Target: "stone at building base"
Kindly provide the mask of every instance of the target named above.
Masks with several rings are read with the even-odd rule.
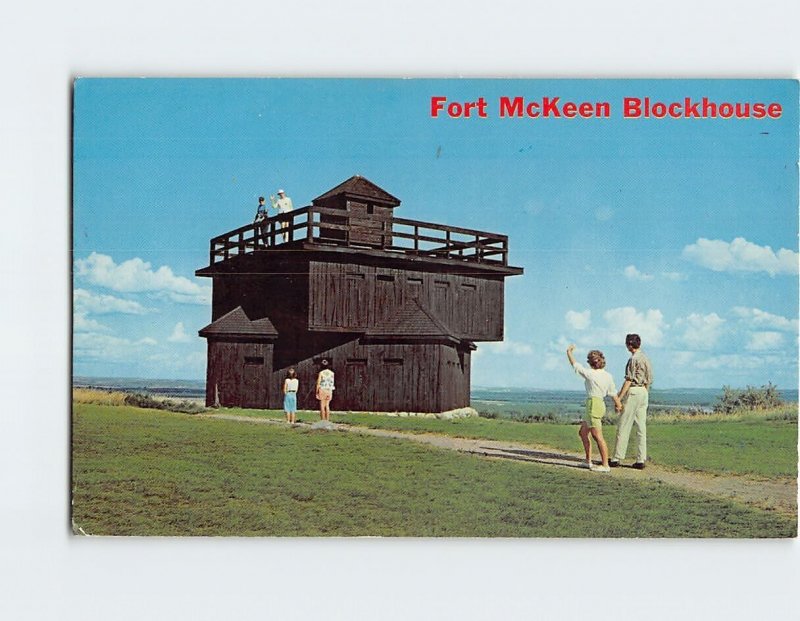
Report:
[[[367,414],[391,417],[405,417],[449,419],[474,417],[478,417],[478,412],[473,407],[464,407],[437,413],[407,412],[346,412],[349,414]]]

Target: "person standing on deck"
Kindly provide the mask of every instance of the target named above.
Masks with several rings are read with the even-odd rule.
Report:
[[[286,195],[283,189],[277,190],[278,198],[277,200],[274,195],[270,195],[270,200],[273,207],[278,211],[278,215],[281,216],[280,221],[280,226],[282,230],[282,241],[287,242],[287,234],[285,230],[288,228],[291,218],[287,216],[293,209],[293,204],[291,198]]]
[[[625,373],[625,380],[618,394],[620,400],[625,399],[624,408],[618,424],[614,454],[612,459],[608,464],[612,467],[618,467],[625,458],[632,425],[636,425],[638,442],[636,462],[631,466],[636,469],[644,469],[647,456],[646,429],[646,417],[649,400],[649,389],[653,380],[652,368],[649,359],[640,351],[641,339],[638,334],[628,334],[625,341],[626,347],[631,355],[627,363]]]
[[[265,204],[265,199],[262,195],[258,200],[257,212],[254,221],[256,241],[257,245],[263,243],[263,223],[267,216],[267,208]]]

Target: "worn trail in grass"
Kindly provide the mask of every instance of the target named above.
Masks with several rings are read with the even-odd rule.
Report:
[[[797,479],[797,420],[753,420],[687,421],[663,423],[656,419],[648,422],[648,458],[660,466],[725,475],[747,475],[764,479],[782,478],[793,481]],[[447,420],[410,417],[406,418],[350,413],[333,413],[333,421],[366,427],[395,430],[413,433],[432,433],[457,437],[549,446],[570,452],[581,450],[576,436],[577,426],[568,424],[532,423],[474,418]],[[282,413],[266,410],[228,410],[225,412],[245,416],[282,418]],[[613,449],[616,426],[606,425],[603,430],[611,450]],[[300,413],[300,418],[315,421],[319,417],[312,413]],[[635,438],[633,433],[628,452],[634,451]]]
[[[628,480],[660,482],[694,492],[700,492],[797,518],[797,489],[796,480],[782,477],[770,481],[758,480],[738,475],[723,475],[696,471],[669,469],[649,464],[644,472],[627,467],[615,469],[608,476]],[[478,439],[431,433],[415,433],[338,423],[337,429],[369,435],[409,440],[448,449],[494,458],[544,464],[582,470],[589,476],[601,476],[587,471],[582,453],[566,451],[540,444],[504,442],[482,438]],[[244,422],[253,421],[253,417],[229,414],[212,414],[211,417],[222,418]],[[265,422],[276,422],[269,418],[256,418]],[[574,437],[574,427],[566,427],[571,431]]]
[[[603,537],[792,537],[796,530],[796,520],[682,490],[652,480],[629,481],[570,468],[557,468],[508,460],[479,459],[401,439],[369,437],[354,433],[317,432],[274,424],[252,424],[136,408],[77,404],[73,411],[73,517],[75,528],[89,534],[142,535],[317,535]]]

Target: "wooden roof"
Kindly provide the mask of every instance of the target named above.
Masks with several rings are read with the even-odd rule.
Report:
[[[359,175],[355,175],[319,196],[311,202],[315,204],[319,201],[342,195],[366,199],[376,203],[380,203],[393,206],[398,206],[401,201],[372,182],[365,178]]]
[[[377,323],[377,325],[367,330],[366,336],[381,337],[424,338],[441,338],[454,341],[463,340],[457,335],[453,334],[451,330],[430,311],[422,306],[418,300],[414,299],[406,303],[390,316]]]
[[[236,308],[200,330],[199,335],[203,337],[247,337],[259,339],[272,339],[277,337],[278,333],[271,321],[267,317],[253,321],[249,319],[240,305]]]

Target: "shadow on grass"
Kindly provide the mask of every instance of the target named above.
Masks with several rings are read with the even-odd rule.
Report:
[[[582,469],[586,468],[585,461],[583,458],[562,454],[535,450],[521,449],[500,449],[492,447],[480,447],[480,452],[487,456],[520,461],[541,463],[566,467]]]

